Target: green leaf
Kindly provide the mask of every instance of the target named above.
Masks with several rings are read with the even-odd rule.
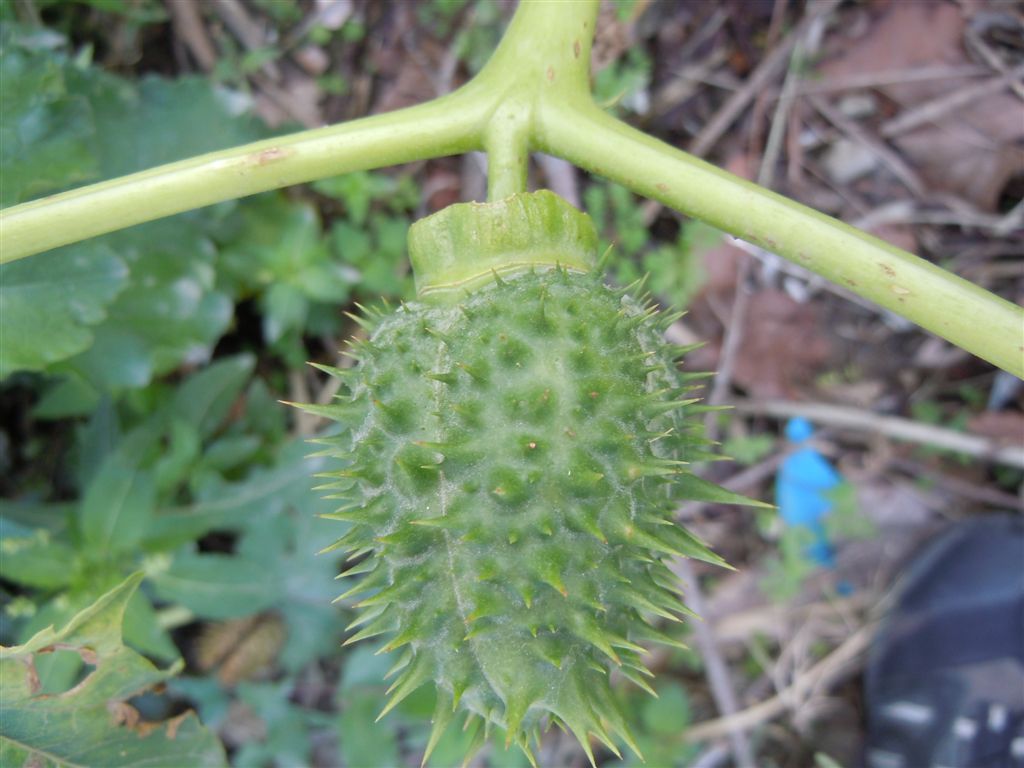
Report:
[[[268,569],[268,564],[235,556],[215,554],[187,554],[178,557],[167,571],[154,574],[152,580],[158,596],[166,601],[180,603],[202,618],[219,619],[235,618],[256,613],[272,605],[280,599],[281,585],[274,576],[275,572]]]
[[[58,695],[68,690],[82,677],[83,663],[81,656],[73,651],[60,650],[41,655],[34,661],[39,680],[39,695]]]
[[[644,726],[653,733],[666,738],[681,738],[691,719],[689,700],[683,688],[678,683],[668,682],[658,686],[659,698],[645,701],[642,712]]]
[[[842,768],[842,765],[835,759],[826,753],[822,752],[816,752],[814,756],[816,768]]]
[[[204,453],[200,461],[200,468],[207,470],[222,473],[232,470],[248,461],[260,450],[262,442],[259,437],[249,434],[229,435],[212,442]]]
[[[127,284],[128,271],[123,261],[107,246],[94,242],[71,249],[65,248],[0,266],[0,304],[4,318],[0,324],[0,379],[17,370],[35,371],[80,352],[92,344],[94,333],[91,328],[105,319],[110,305]]]
[[[76,478],[79,488],[85,488],[99,470],[107,456],[114,450],[121,438],[121,428],[118,414],[110,398],[105,396],[87,423],[76,431],[76,451],[77,465]]]
[[[231,319],[231,301],[214,287],[216,252],[206,233],[215,214],[207,211],[140,226],[96,240],[0,267],[0,294],[4,315],[0,328],[0,378],[15,370],[38,370],[75,356],[69,366],[100,391],[142,386],[184,362],[204,361]],[[247,113],[249,100],[216,88],[200,77],[170,81],[150,77],[138,85],[70,60],[60,50],[64,39],[52,33],[29,33],[5,28],[0,64],[4,85],[0,98],[0,154],[4,171],[2,202],[6,204],[89,180],[111,177],[264,137],[266,131]]]
[[[857,487],[848,482],[843,482],[826,493],[827,499],[833,504],[833,508],[823,519],[826,536],[829,541],[837,541],[843,539],[863,539],[872,538],[877,532],[877,528],[870,517],[859,507]]]
[[[0,764],[54,766],[145,766],[175,768],[182,766],[226,766],[223,750],[215,736],[203,728],[191,712],[161,723],[142,723],[128,700],[156,687],[177,671],[177,666],[163,671],[122,643],[121,628],[126,607],[143,576],[137,573],[78,614],[62,630],[43,629],[22,646],[0,649],[0,675],[5,683],[0,689],[0,702],[4,715],[0,729]],[[39,695],[33,672],[37,655],[52,652],[57,647],[76,652],[91,668],[83,681],[65,693],[49,696]]]
[[[39,419],[50,419],[55,420],[88,415],[94,412],[101,400],[101,394],[91,385],[79,377],[72,375],[61,378],[47,388],[32,410],[32,417]]]
[[[751,465],[768,456],[775,449],[775,439],[769,434],[754,434],[753,435],[733,437],[725,440],[721,449],[723,454],[744,465]]]
[[[383,173],[363,172],[354,172],[314,182],[313,187],[316,191],[344,203],[347,209],[348,218],[359,227],[366,223],[371,204],[374,200],[383,198],[395,193],[397,186],[395,180]]]
[[[94,329],[95,341],[90,349],[68,361],[68,365],[103,390],[145,386],[156,376],[170,371],[184,362],[201,362],[209,357],[213,345],[227,328],[232,316],[232,304],[229,298],[215,288],[214,265],[216,254],[204,231],[202,216],[191,213],[142,225],[107,236],[102,239],[129,265],[132,285],[110,305],[107,320]]]
[[[53,31],[5,25],[0,38],[0,77],[5,86],[0,93],[0,160],[5,171],[0,204],[4,206],[101,178],[110,178],[175,160],[253,141],[266,135],[266,129],[249,113],[250,101],[243,96],[213,87],[206,78],[184,77],[172,81],[150,76],[138,85],[67,58],[64,38]]]
[[[723,237],[721,232],[699,221],[687,221],[680,228],[676,245],[663,244],[644,253],[641,264],[641,271],[650,275],[649,288],[656,295],[668,301],[675,309],[685,308],[691,299],[702,287],[708,278],[703,266],[705,255],[708,250],[721,244]]]
[[[232,701],[228,694],[218,680],[214,677],[197,677],[179,676],[169,681],[168,688],[174,695],[186,698],[196,706],[202,722],[211,728],[218,728],[228,715]]]
[[[197,503],[158,515],[147,534],[146,547],[166,549],[181,545],[211,530],[241,530],[234,557],[215,555],[184,555],[175,562],[169,572],[153,575],[159,597],[181,603],[199,614],[220,617],[249,615],[266,607],[275,607],[288,626],[288,638],[280,659],[284,668],[297,670],[317,656],[333,653],[343,628],[342,614],[330,605],[339,592],[334,577],[338,571],[340,554],[316,556],[346,530],[343,524],[317,517],[334,509],[334,502],[320,498],[320,493],[310,488],[309,474],[323,468],[324,460],[305,458],[310,447],[300,440],[288,445],[272,468],[254,471],[244,482],[222,483],[201,489],[203,498]]]
[[[224,244],[220,267],[224,286],[238,296],[257,295],[263,318],[264,338],[273,343],[289,332],[304,330],[312,303],[316,302],[341,303],[348,298],[351,286],[359,276],[354,271],[332,259],[316,209],[307,204],[293,202],[279,193],[258,196],[240,206],[219,230],[219,238]]]
[[[137,85],[94,68],[73,68],[66,72],[69,91],[87,96],[92,107],[96,129],[96,150],[103,178],[111,178],[204,153],[250,142],[264,137],[267,131],[248,112],[251,103],[243,96],[213,87],[208,79],[196,77],[186,77],[170,80],[150,76]]]
[[[395,661],[397,654],[375,654],[371,648],[357,647],[346,656],[341,683],[338,690],[338,703],[341,709],[341,714],[337,721],[338,746],[346,764],[354,766],[387,765],[400,765],[395,723],[388,721],[375,724],[380,709],[383,690],[382,678]],[[456,758],[461,761],[464,753]]]
[[[45,528],[28,526],[4,516],[0,516],[0,577],[23,585],[46,589],[53,589],[70,585],[76,572],[76,553],[69,545],[54,539],[50,531]]]
[[[85,491],[81,511],[81,532],[86,547],[96,553],[105,554],[129,550],[141,540],[156,507],[156,487],[152,473],[140,470],[126,452],[119,450],[109,456]]]
[[[156,462],[154,468],[155,484],[160,494],[170,493],[190,472],[201,451],[201,441],[196,428],[191,424],[179,419],[173,419],[169,426],[169,438],[167,448]]]
[[[331,602],[339,592],[335,577],[339,570],[341,556],[337,553],[316,554],[334,542],[343,528],[334,521],[317,517],[317,513],[331,509],[331,505],[311,495],[301,498],[291,508],[265,521],[253,521],[237,545],[237,552],[248,559],[265,564],[264,580],[272,580],[281,586],[281,597],[276,609],[284,620],[288,630],[287,640],[278,659],[285,669],[298,671],[318,657],[326,657],[338,651],[337,639],[345,630],[342,615]]]
[[[172,407],[173,415],[197,429],[203,438],[207,438],[218,429],[252,374],[255,364],[255,357],[250,354],[241,354],[236,356],[223,358],[190,377],[176,391]]]
[[[140,589],[130,599],[125,612],[123,632],[125,641],[137,650],[163,662],[176,662],[181,658],[181,654],[168,633],[160,624],[158,615],[149,599]]]
[[[392,723],[374,723],[381,708],[381,690],[360,690],[345,697],[342,711],[337,723],[338,748],[347,766],[401,765],[397,736]]]
[[[226,278],[233,281],[236,290],[244,292],[288,280],[308,265],[322,260],[324,256],[319,216],[311,205],[291,203],[282,193],[269,193],[254,198],[239,206],[222,227],[221,237],[227,240],[223,252],[223,267]]]
[[[287,430],[287,408],[282,406],[277,397],[272,394],[264,380],[256,377],[245,394],[246,409],[243,419],[243,423],[247,431],[254,432],[262,437],[267,444],[276,445],[282,441]]]
[[[3,183],[0,187],[0,208],[66,188],[95,178],[99,170],[91,149],[95,130],[88,100],[68,89],[64,69],[64,56],[53,51],[63,44],[61,36],[42,30],[31,30],[6,25],[0,37],[0,81],[5,85],[0,91],[0,164],[3,168]]]
[[[617,59],[597,73],[594,78],[594,97],[598,104],[610,106],[615,105],[618,112],[624,108],[629,111],[640,112],[645,111],[648,97],[646,93],[649,85],[651,73],[651,61],[642,47],[630,47],[623,58]],[[621,4],[618,11],[622,13]]]
[[[333,721],[333,717],[303,708],[293,703],[294,683],[290,678],[280,682],[268,683],[243,682],[237,687],[238,697],[266,726],[266,733],[262,743],[250,739],[234,756],[234,764],[240,768],[248,766],[256,768],[268,765],[306,766],[311,764],[311,747],[310,728]]]
[[[72,502],[56,503],[35,503],[28,501],[14,501],[0,498],[0,516],[5,517],[14,522],[30,529],[43,528],[55,537],[63,535],[69,528],[74,515],[76,504]]]
[[[166,548],[192,540],[212,530],[223,529],[237,529],[246,524],[259,525],[278,515],[288,506],[319,511],[330,511],[330,503],[322,501],[319,493],[311,489],[309,481],[310,475],[325,468],[326,462],[321,458],[306,458],[310,447],[300,440],[285,447],[273,468],[256,470],[242,482],[226,483],[203,489],[202,497],[192,504],[168,510],[158,515],[151,525],[147,538],[147,544]]]
[[[407,274],[406,243],[408,224],[405,216],[385,216],[376,214],[370,217],[370,231],[340,219],[334,223],[330,232],[329,241],[337,259],[356,269],[359,293],[376,298],[381,295],[411,295],[407,285],[410,281]]]
[[[270,343],[277,342],[286,332],[301,330],[305,323],[309,308],[309,303],[307,298],[298,287],[284,283],[275,283],[261,296],[260,306],[263,313],[263,337]]]

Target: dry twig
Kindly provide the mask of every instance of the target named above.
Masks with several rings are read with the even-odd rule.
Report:
[[[694,638],[703,658],[707,677],[716,706],[723,716],[722,721],[728,721],[734,717],[738,709],[736,695],[728,668],[719,651],[713,629],[705,622],[699,621],[692,624]],[[698,614],[703,614],[706,610],[703,596],[689,560],[682,558],[673,558],[671,568],[682,582],[690,608]],[[756,765],[752,750],[742,728],[727,727],[720,735],[728,738],[731,749],[738,765],[742,768],[752,768]]]
[[[918,175],[896,152],[874,137],[864,128],[835,109],[819,96],[812,95],[807,97],[810,102],[823,117],[853,140],[863,145],[879,158],[908,189],[916,197],[923,197],[927,189],[923,181]]]
[[[748,731],[775,718],[784,712],[795,707],[812,693],[830,687],[855,670],[854,662],[868,647],[875,633],[876,625],[867,625],[858,630],[828,656],[805,673],[797,676],[789,686],[770,699],[735,714],[697,724],[688,730],[687,737],[690,741],[705,741],[720,738],[737,731]]]
[[[882,124],[879,130],[881,137],[890,138],[908,132],[923,125],[934,122],[948,114],[975,101],[1000,92],[1010,84],[1024,77],[1024,67],[1018,67],[1005,75],[965,86],[935,99],[930,100],[904,112]]]
[[[253,51],[266,46],[267,42],[261,26],[253,20],[244,6],[239,0],[212,0],[213,9],[240,42],[247,51]],[[268,61],[262,65],[262,69],[274,82],[279,81],[281,77],[280,69],[274,61]]]
[[[954,79],[977,77],[990,74],[987,68],[976,65],[936,65],[894,70],[851,74],[820,81],[806,81],[800,86],[799,95],[822,94],[879,87],[916,82],[943,81]]]
[[[992,69],[1008,78],[1008,84],[1013,91],[1020,99],[1024,100],[1024,83],[1020,82],[1020,76],[1014,73],[1018,70],[1011,70],[1008,66],[984,39],[977,29],[969,26],[965,33],[965,39],[969,47],[976,51],[979,55]]]
[[[733,371],[743,335],[742,330],[745,324],[750,295],[750,290],[746,284],[751,268],[751,260],[747,258],[740,263],[737,275],[735,296],[731,309],[716,373],[711,391],[707,399],[709,405],[719,405],[725,402],[732,379]],[[708,411],[704,423],[706,436],[713,441],[717,439],[720,430],[716,411]]]
[[[768,400],[764,401],[741,400],[731,404],[740,412],[782,418],[801,416],[823,425],[884,436],[895,439],[966,454],[993,462],[1024,469],[1024,446],[1002,446],[987,438],[898,417],[881,415],[861,409],[824,403],[804,403]]]
[[[919,462],[899,457],[894,457],[889,460],[892,466],[908,473],[915,479],[925,479],[947,492],[973,502],[1004,509],[1017,509],[1021,500],[1011,494],[999,490],[988,485],[977,484],[965,479],[936,471]]]
[[[797,40],[801,39],[810,27],[817,19],[830,13],[840,4],[841,0],[819,0],[811,5],[811,10],[790,34],[764,58],[748,79],[741,90],[735,93],[727,100],[690,144],[689,151],[698,156],[704,156],[730,127],[752,100],[786,64]]]
[[[212,71],[217,61],[217,54],[214,46],[208,35],[201,17],[201,7],[198,3],[182,2],[174,0],[165,0],[165,5],[171,18],[172,26],[177,36],[185,45],[201,69],[206,72]]]

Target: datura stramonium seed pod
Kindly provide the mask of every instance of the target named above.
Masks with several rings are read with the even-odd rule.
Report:
[[[573,732],[589,755],[591,735],[614,751],[616,738],[637,750],[608,683],[612,669],[648,691],[645,644],[677,642],[656,627],[686,612],[667,560],[678,555],[722,564],[705,545],[672,520],[681,500],[746,501],[686,472],[687,462],[707,458],[691,378],[675,366],[681,351],[663,342],[666,319],[628,291],[608,289],[595,269],[597,237],[589,218],[549,191],[491,203],[455,205],[413,225],[408,240],[420,299],[389,314],[367,313],[368,340],[353,344],[358,364],[350,370],[325,369],[345,382],[336,405],[307,407],[344,425],[343,434],[326,440],[328,454],[343,459],[323,486],[345,502],[333,516],[351,526],[334,546],[349,553],[355,585],[342,598],[354,598],[358,615],[347,643],[380,636],[385,651],[400,651],[385,713],[420,686],[431,682],[438,693],[428,754],[458,710],[466,711],[482,745],[493,727],[528,754],[551,721]]]

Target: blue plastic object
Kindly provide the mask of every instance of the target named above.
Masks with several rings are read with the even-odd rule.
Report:
[[[776,479],[776,502],[783,520],[787,526],[808,529],[813,535],[813,542],[806,551],[807,556],[814,562],[826,567],[833,567],[834,561],[832,549],[828,541],[823,521],[825,516],[831,512],[833,506],[827,495],[828,491],[837,487],[842,481],[841,477],[828,460],[812,447],[806,446],[797,449],[784,460]],[[786,438],[799,446],[813,436],[814,429],[806,419],[799,417],[790,420],[785,427]]]

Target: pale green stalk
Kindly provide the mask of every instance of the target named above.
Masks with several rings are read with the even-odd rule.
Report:
[[[528,152],[546,151],[787,258],[908,319],[1016,375],[1024,377],[1024,310],[903,250],[685,154],[618,121],[595,106],[589,93],[589,59],[597,8],[597,0],[523,1],[493,58],[475,80],[449,96],[413,108],[206,155],[0,211],[0,262],[9,261],[116,229],[231,198],[344,173],[479,149],[489,153],[489,198],[500,199],[525,188]]]
[[[593,106],[570,108],[560,105],[544,105],[538,119],[539,144],[542,149],[734,235],[784,257],[901,316],[1016,375],[1024,375],[1024,312],[1021,308],[937,266],[851,226],[728,173],[631,128]]]
[[[122,228],[225,200],[341,174],[482,149],[481,137],[494,101],[473,84],[448,96],[410,108],[210,153],[0,210],[0,264]]]

